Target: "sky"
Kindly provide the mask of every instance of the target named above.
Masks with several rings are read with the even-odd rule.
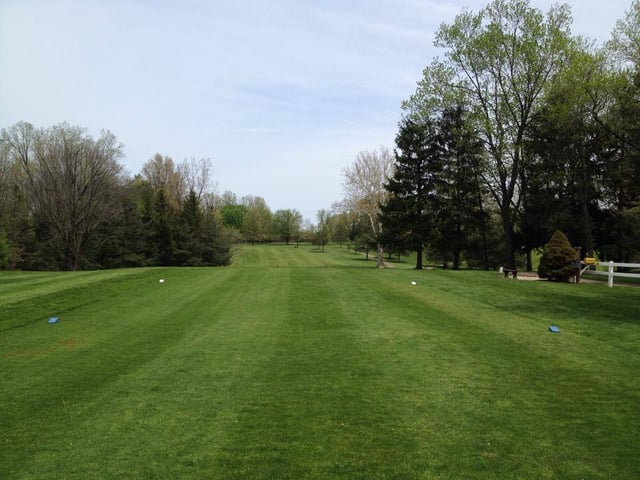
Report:
[[[134,176],[155,153],[170,156],[177,163],[193,158],[210,158],[217,192],[232,191],[239,197],[249,195],[263,197],[272,211],[295,208],[314,224],[319,209],[329,209],[342,198],[342,170],[352,164],[360,151],[393,148],[402,102],[414,92],[424,67],[442,53],[433,46],[435,32],[442,23],[451,23],[464,8],[478,11],[490,0],[156,0],[0,0],[0,129],[24,120],[42,128],[65,122],[85,128],[94,137],[109,129],[124,145],[123,166]],[[631,0],[569,0],[573,17],[572,33],[603,43],[631,5]],[[531,5],[546,12],[555,0],[530,0]]]

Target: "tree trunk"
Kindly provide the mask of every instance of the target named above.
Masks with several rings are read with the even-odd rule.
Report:
[[[417,256],[415,269],[418,270],[422,270],[423,268],[423,258],[422,260],[423,254],[423,247],[421,246],[416,249]]]
[[[377,244],[377,268],[384,268],[384,255],[382,247],[379,241]]]
[[[483,263],[484,269],[488,271],[490,269],[489,260],[488,242],[487,227],[488,216],[484,210],[484,204],[482,196],[481,190],[482,189],[478,188],[477,199],[477,205],[481,214],[481,218],[480,229],[482,244],[482,251]],[[479,183],[477,176],[475,180]]]
[[[592,237],[591,219],[589,213],[588,206],[588,202],[586,198],[585,198],[582,203],[581,207],[583,236],[582,242],[583,246],[583,251],[588,252],[592,252],[594,248],[593,235]]]
[[[458,250],[457,250],[453,252],[453,270],[459,270],[461,254],[462,253]]]
[[[508,204],[501,206],[500,212],[502,221],[505,245],[504,246],[504,263],[506,268],[515,269],[515,253],[513,243],[513,225],[510,208]]]
[[[532,258],[532,253],[531,248],[527,248],[526,253],[526,270],[527,272],[531,272],[533,271]]]

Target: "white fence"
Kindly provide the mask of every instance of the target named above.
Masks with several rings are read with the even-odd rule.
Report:
[[[640,263],[617,263],[612,261],[610,262],[598,262],[597,265],[600,266],[607,267],[609,271],[588,270],[587,273],[590,274],[600,275],[604,275],[608,276],[608,286],[613,288],[614,277],[621,277],[636,278],[640,279],[640,273],[632,273],[616,272],[614,267],[620,267],[635,268],[640,269]]]

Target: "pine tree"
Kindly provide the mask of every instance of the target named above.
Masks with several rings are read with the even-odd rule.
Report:
[[[454,270],[459,268],[462,252],[473,249],[472,240],[480,236],[486,220],[482,207],[480,182],[478,178],[479,162],[482,150],[482,146],[477,136],[466,127],[464,119],[464,110],[459,106],[444,111],[437,125],[443,153],[443,161],[438,165],[443,168],[437,173],[440,180],[438,190],[441,206],[438,212],[437,222],[438,234],[434,241],[434,245],[445,257],[452,255]],[[476,255],[483,252],[474,251]]]
[[[397,146],[393,176],[385,186],[389,193],[389,199],[381,209],[381,218],[383,225],[383,242],[393,250],[411,250],[417,253],[416,269],[423,269],[423,253],[434,225],[434,217],[438,208],[437,192],[438,174],[441,170],[442,152],[438,139],[436,127],[433,121],[429,120],[420,123],[406,119],[401,123],[400,130],[395,141]]]
[[[168,199],[164,188],[159,188],[156,193],[154,200],[153,210],[151,222],[153,234],[152,240],[156,251],[158,265],[167,266],[173,264],[175,246],[173,222],[171,207],[168,202]]]

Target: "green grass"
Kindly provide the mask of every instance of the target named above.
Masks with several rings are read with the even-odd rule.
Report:
[[[175,478],[268,479],[274,478],[411,479],[507,478],[620,479],[640,478],[640,289],[505,280],[494,272],[412,271],[409,264],[379,271],[361,257],[331,246],[323,253],[304,245],[243,247],[231,268],[138,269],[74,273],[0,273],[0,479]],[[561,327],[558,335],[547,332],[551,323]],[[55,314],[61,322],[50,326],[46,320]]]

